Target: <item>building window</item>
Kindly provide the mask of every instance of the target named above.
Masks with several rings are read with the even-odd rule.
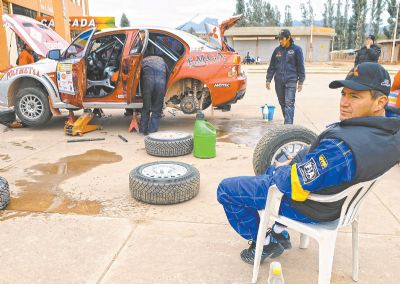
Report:
[[[33,10],[26,8],[23,7],[18,5],[13,4],[12,6],[13,14],[17,14],[27,16],[35,19],[37,15],[37,12]]]

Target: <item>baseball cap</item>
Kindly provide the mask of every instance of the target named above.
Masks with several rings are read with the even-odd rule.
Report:
[[[291,34],[289,30],[287,29],[284,29],[280,30],[280,31],[276,37],[275,35],[275,39],[285,38],[289,38],[287,37],[291,36]]]
[[[344,80],[337,80],[333,81],[329,84],[329,88],[334,89],[342,87],[346,87],[356,91],[373,90],[380,91],[386,95],[390,93],[391,84],[391,80],[389,75],[387,71],[379,64],[370,62],[366,62],[360,64],[356,66],[349,72]]]

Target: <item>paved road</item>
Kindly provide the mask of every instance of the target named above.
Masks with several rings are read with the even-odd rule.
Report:
[[[216,186],[223,177],[252,174],[252,150],[265,129],[284,122],[278,110],[274,122],[261,121],[260,106],[266,103],[278,105],[273,91],[266,91],[264,87],[265,73],[248,71],[248,91],[244,99],[233,106],[231,112],[206,111],[207,118],[218,127],[217,158],[209,160],[199,160],[190,155],[178,159],[198,167],[201,174],[201,187],[199,195],[191,201],[171,206],[158,206],[143,204],[132,199],[129,194],[128,175],[131,169],[143,163],[158,160],[145,154],[143,136],[126,133],[130,121],[118,111],[105,111],[113,116],[97,121],[103,125],[103,130],[87,134],[86,138],[105,137],[104,141],[67,144],[62,129],[66,115],[55,118],[43,129],[10,129],[0,126],[0,175],[6,177],[10,183],[13,198],[7,210],[0,213],[0,283],[250,283],[252,267],[240,261],[239,252],[248,244],[235,234],[228,224],[222,209],[215,199]],[[366,201],[360,222],[360,283],[398,283],[397,279],[400,262],[400,209],[398,183],[400,179],[400,166],[391,170]],[[303,91],[297,97],[295,122],[318,132],[338,117],[339,91],[326,88],[330,80],[343,78],[344,73],[316,74],[312,71],[307,77]],[[294,248],[280,257],[286,283],[316,283],[318,264],[318,247],[314,241],[306,251],[298,249],[299,237],[297,233],[292,233]],[[339,232],[331,283],[351,283],[351,238],[350,229]],[[174,116],[167,111],[160,130],[176,129],[192,132],[194,117],[178,114]],[[264,263],[261,268],[259,283],[266,283],[269,265]],[[129,139],[127,144],[118,138],[118,133]]]

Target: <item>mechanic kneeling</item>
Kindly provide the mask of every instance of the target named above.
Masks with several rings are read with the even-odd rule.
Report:
[[[157,131],[159,127],[164,101],[164,95],[166,87],[167,73],[168,68],[163,58],[156,56],[148,56],[143,59],[141,74],[141,84],[143,96],[143,106],[141,114],[140,127],[140,132],[146,135]]]

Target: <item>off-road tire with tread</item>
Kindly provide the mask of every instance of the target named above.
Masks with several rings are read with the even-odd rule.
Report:
[[[144,164],[132,170],[129,175],[129,186],[132,197],[143,202],[153,204],[160,204],[164,205],[169,204],[174,204],[190,200],[198,194],[200,185],[200,172],[194,167],[185,163],[173,161],[159,161]],[[143,174],[143,171],[146,167],[156,165],[161,165],[164,164],[174,164],[186,168],[186,173],[180,176],[166,178],[150,177]]]
[[[41,88],[32,86],[34,87],[26,87],[19,90],[16,95],[15,100],[15,104],[14,108],[17,115],[23,124],[32,127],[37,127],[42,126],[48,122],[52,117],[52,113],[50,107],[50,105],[47,94]],[[38,117],[34,118],[35,119],[30,118],[23,114],[23,110],[21,110],[21,102],[25,97],[31,95],[39,100],[43,107],[43,109]]]
[[[0,124],[6,124],[6,125],[11,123],[15,121],[16,117],[15,111],[12,109],[3,109],[5,110],[0,110]]]
[[[253,168],[256,175],[264,174],[268,166],[271,165],[272,159],[277,151],[284,145],[291,142],[302,142],[309,145],[313,143],[316,140],[317,136],[314,132],[304,127],[296,125],[282,125],[282,126],[271,128],[267,130],[256,146],[253,155]]]
[[[6,179],[2,177],[0,177],[0,210],[5,209],[7,206],[10,200],[10,196],[9,187],[8,183]]]
[[[193,150],[193,135],[184,132],[172,131],[161,131],[146,136],[144,140],[145,142],[145,147],[146,151],[149,155],[161,157],[175,157],[190,154]]]

